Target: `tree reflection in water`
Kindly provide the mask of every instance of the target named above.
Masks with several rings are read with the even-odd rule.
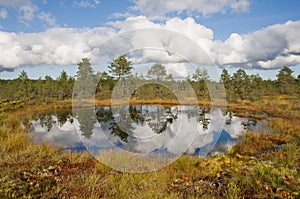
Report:
[[[246,120],[241,123],[244,127],[245,130],[249,130],[253,127],[256,126],[257,122],[258,121],[254,118],[247,118]]]
[[[76,118],[78,119],[80,131],[81,131],[83,136],[88,139],[90,139],[93,133],[94,126],[96,122],[95,113],[94,114],[94,109],[88,108],[84,109],[78,109],[76,113]]]
[[[163,133],[167,129],[168,125],[171,125],[174,121],[178,119],[178,106],[171,107],[169,106],[147,105],[149,106],[141,105],[131,105],[127,106],[120,106],[114,107],[114,114],[111,107],[99,107],[95,109],[78,109],[74,118],[70,110],[59,110],[54,112],[41,114],[36,119],[36,120],[40,119],[41,126],[46,126],[49,132],[55,123],[62,127],[68,120],[72,124],[75,117],[79,123],[79,128],[85,138],[90,139],[93,134],[94,126],[96,122],[109,124],[109,130],[112,135],[117,136],[124,142],[128,142],[128,136],[133,136],[135,128],[134,124],[142,126],[148,126],[154,133],[159,134]],[[189,118],[196,117],[197,121],[201,123],[203,130],[207,130],[210,119],[207,115],[211,109],[197,107],[196,109],[189,109],[187,112]],[[56,116],[56,120],[52,118]],[[246,127],[247,124],[242,123]]]
[[[56,123],[61,127],[68,121],[70,121],[70,123],[73,123],[73,118],[70,110],[58,110],[54,112],[49,112],[38,115],[35,118],[36,121],[39,120],[42,127],[46,126],[47,127],[47,131],[50,131],[54,124]],[[56,117],[56,119],[53,118]]]
[[[148,108],[143,115],[144,119],[149,127],[156,133],[159,134],[163,133],[166,129],[168,125],[173,123],[173,120],[176,120],[178,117],[178,108],[176,107],[175,106],[173,111],[171,108],[172,107],[155,106],[157,107],[152,106],[148,106]]]
[[[71,147],[76,148],[79,142],[83,142],[89,146],[95,147],[95,150],[101,148],[105,149],[119,147],[130,150],[147,152],[157,150],[164,150],[164,145],[176,137],[177,130],[184,124],[184,128],[179,132],[188,132],[187,136],[196,131],[195,144],[188,150],[192,151],[198,148],[203,148],[205,143],[203,141],[205,135],[209,136],[206,140],[212,143],[230,142],[237,138],[239,134],[248,130],[258,128],[262,123],[258,120],[251,118],[242,118],[234,115],[236,113],[229,110],[219,110],[220,115],[216,114],[219,111],[196,106],[181,106],[137,105],[127,105],[129,106],[100,107],[89,109],[80,109],[72,114],[72,110],[57,110],[37,115],[34,121],[31,122],[31,131],[36,136],[36,140],[49,140],[55,144],[65,142],[66,148]],[[222,119],[225,119],[225,126],[214,126],[214,122]],[[198,126],[193,132],[189,127],[189,125]],[[185,142],[184,137],[177,141],[180,148],[180,141]],[[220,141],[215,140],[219,135]],[[170,147],[171,152],[175,151]],[[78,131],[81,136],[78,137]]]
[[[250,117],[248,118],[244,118],[242,122],[241,121],[241,125],[242,125],[244,130],[250,130],[257,125],[258,120],[254,118]],[[234,115],[232,111],[231,110],[227,110],[225,115],[227,115],[226,123],[224,124],[228,125],[231,125],[233,116]]]
[[[197,120],[202,126],[203,131],[207,130],[210,122],[211,118],[208,117],[208,113],[209,114],[211,110],[209,108],[194,106],[193,106],[187,111],[188,117],[189,118],[196,118]]]
[[[131,106],[122,106],[114,107],[115,111],[114,115],[111,107],[100,107],[96,109],[97,119],[99,123],[109,123],[110,127],[111,134],[119,137],[123,141],[128,142],[128,136],[133,136],[135,128],[133,125],[134,123],[142,126],[146,125],[151,128],[153,132],[159,134],[165,131],[168,125],[168,124],[172,124],[174,119],[177,119],[177,112],[172,111],[171,107],[151,106],[135,106],[129,105]]]

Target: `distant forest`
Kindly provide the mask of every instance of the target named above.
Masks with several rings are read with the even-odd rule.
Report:
[[[300,93],[300,75],[295,77],[292,70],[287,67],[283,67],[278,73],[275,80],[265,80],[258,75],[249,75],[242,69],[238,69],[235,73],[231,74],[225,69],[223,69],[219,82],[215,82],[211,80],[206,70],[198,67],[193,75],[185,79],[174,79],[171,74],[167,74],[165,67],[161,64],[154,64],[149,70],[147,74],[143,75],[132,74],[132,63],[128,60],[124,54],[114,60],[110,63],[108,72],[99,73],[95,73],[91,66],[90,59],[84,57],[78,65],[78,70],[75,77],[70,76],[64,71],[61,72],[60,76],[55,79],[49,76],[35,80],[29,79],[27,74],[24,70],[20,73],[18,78],[11,80],[0,80],[0,103],[21,101],[24,102],[31,101],[47,103],[53,100],[62,100],[72,98],[74,82],[78,82],[82,81],[82,84],[77,84],[84,90],[88,87],[95,87],[94,92],[96,99],[110,99],[114,88],[117,82],[125,78],[131,80],[128,82],[146,81],[150,79],[154,79],[158,81],[164,82],[164,85],[169,85],[168,88],[158,85],[154,85],[148,84],[134,92],[133,95],[141,98],[160,98],[173,99],[175,96],[169,88],[175,88],[184,94],[187,84],[191,85],[197,94],[198,99],[209,99],[209,93],[206,82],[218,85],[224,84],[226,92],[226,97],[229,102],[235,102],[238,100],[245,100],[256,101],[266,98],[270,100],[276,95],[283,94],[299,99]],[[124,87],[131,86],[124,83]]]

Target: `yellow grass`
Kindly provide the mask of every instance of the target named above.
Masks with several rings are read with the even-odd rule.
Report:
[[[270,129],[263,134],[253,132],[249,132],[240,138],[238,144],[227,153],[211,157],[203,158],[184,155],[169,165],[157,171],[146,173],[135,173],[121,172],[105,165],[86,152],[80,154],[66,151],[64,152],[47,144],[34,144],[31,140],[27,129],[21,128],[20,123],[30,119],[36,113],[41,113],[50,109],[56,109],[71,108],[72,101],[55,101],[48,105],[25,105],[17,109],[11,108],[1,113],[0,126],[0,198],[133,198],[267,198],[300,198],[300,171],[300,126],[299,122],[300,112],[299,104],[293,104],[287,96],[279,96],[269,103],[267,100],[253,103],[246,101],[228,104],[229,109],[242,110],[261,111],[271,115],[270,122]],[[133,166],[152,168],[157,166],[157,162],[150,161],[146,158],[135,159],[122,153],[116,154],[111,151],[106,151],[99,154],[107,163],[120,167],[120,161]],[[131,104],[162,102],[158,100],[151,101],[140,101],[130,100]],[[105,106],[110,104],[109,100],[96,101],[96,105]],[[163,101],[163,103],[175,104],[177,101]],[[281,151],[276,149],[278,145],[285,146]],[[204,101],[198,103],[210,104]]]

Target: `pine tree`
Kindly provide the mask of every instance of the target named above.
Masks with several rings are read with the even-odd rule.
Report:
[[[233,90],[232,92],[233,88],[232,87],[231,77],[229,73],[226,69],[223,69],[221,76],[220,82],[223,83],[226,90],[226,94],[227,100],[232,101],[232,96],[233,98],[232,94]]]
[[[148,72],[148,76],[151,77],[157,78],[155,79],[158,81],[164,80],[167,75],[165,67],[163,65],[156,63],[158,64],[154,64],[150,69]]]
[[[234,94],[243,100],[249,98],[249,92],[251,92],[250,82],[249,77],[243,69],[239,69],[233,74],[232,78],[232,82]]]
[[[30,94],[31,96],[30,87],[31,87],[29,78],[27,74],[24,70],[22,70],[19,75],[19,76],[17,80],[19,82],[19,86],[17,94],[18,98],[22,100],[29,100],[31,98]]]
[[[293,87],[295,80],[295,79],[292,75],[293,71],[289,68],[287,67],[283,67],[285,68],[282,68],[276,76],[277,76],[277,82],[278,88],[280,93],[285,94],[290,94],[292,93],[294,89]]]
[[[119,80],[121,78],[127,76],[131,74],[132,67],[131,66],[131,62],[127,60],[127,59],[126,55],[122,55],[118,57],[119,58],[113,60],[108,67],[109,68],[109,72]]]
[[[67,97],[68,93],[68,86],[69,88],[68,81],[68,77],[67,73],[63,70],[58,78],[57,78],[56,82],[57,90],[56,88],[57,92],[58,99],[65,99]]]
[[[79,99],[89,99],[93,98],[94,95],[96,90],[96,79],[95,75],[91,66],[90,59],[88,58],[82,58],[82,60],[79,64],[78,62],[78,70],[76,76],[76,81],[75,85],[76,95]]]
[[[209,76],[207,71],[204,67],[201,71],[201,68],[199,67],[197,67],[194,74],[192,75],[192,79],[194,79],[195,80],[200,91],[202,91],[204,96],[206,96],[207,92],[208,89],[206,84],[209,79]]]

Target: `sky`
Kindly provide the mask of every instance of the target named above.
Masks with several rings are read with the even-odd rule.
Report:
[[[111,60],[122,54],[126,54],[135,66],[159,62],[165,65],[168,72],[175,71],[183,76],[191,72],[184,67],[185,60],[197,66],[204,66],[210,69],[214,67],[219,71],[226,67],[231,73],[242,67],[250,74],[258,74],[267,79],[274,79],[279,70],[285,66],[291,67],[296,77],[300,72],[300,1],[296,0],[171,0],[167,1],[155,0],[13,0],[0,0],[0,79],[10,79],[18,77],[20,71],[25,70],[31,78],[37,78],[49,75],[55,78],[64,70],[70,75],[76,75],[77,65],[84,56],[90,58],[95,71],[104,71]]]

